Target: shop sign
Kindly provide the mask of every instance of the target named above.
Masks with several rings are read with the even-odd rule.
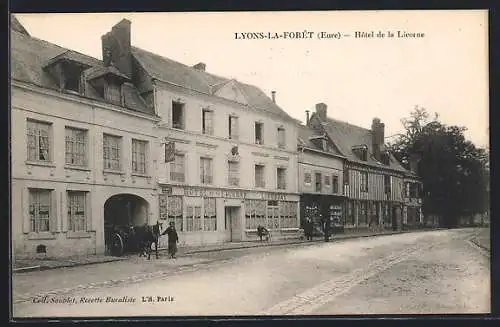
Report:
[[[193,187],[184,188],[184,195],[194,197],[211,197],[224,198],[245,199],[249,198],[254,199],[268,200],[283,201],[287,201],[287,195],[283,193],[257,192],[251,192],[239,190],[217,189],[213,189]]]

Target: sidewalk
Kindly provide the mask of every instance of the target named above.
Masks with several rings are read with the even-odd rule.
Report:
[[[55,269],[66,267],[71,267],[119,261],[131,260],[132,256],[118,257],[99,255],[94,256],[63,258],[31,259],[19,259],[14,262],[13,267],[13,272],[18,273]],[[181,247],[179,250],[179,255],[188,255],[207,252],[232,250],[250,248],[272,246],[283,246],[293,244],[324,242],[323,237],[316,237],[313,241],[309,241],[297,238],[293,239],[270,241],[257,241],[235,242],[201,246]],[[343,234],[335,234],[330,242],[352,238],[369,237],[423,231],[430,229],[421,229],[423,230],[403,231],[391,231],[387,230],[378,232],[362,231],[351,232]],[[166,251],[166,248],[160,246],[159,251]]]

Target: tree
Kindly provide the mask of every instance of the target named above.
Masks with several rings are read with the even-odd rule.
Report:
[[[470,217],[477,213],[484,213],[489,206],[488,191],[489,176],[486,168],[490,157],[485,149],[478,148],[471,142],[465,139],[464,132],[467,128],[456,126],[448,126],[440,122],[436,113],[431,120],[426,109],[417,106],[409,117],[402,120],[402,124],[405,130],[389,147],[394,155],[408,169],[410,155],[417,154],[420,158],[418,165],[418,171],[423,183],[423,211],[425,215],[432,214],[442,217],[441,226],[446,227],[458,226],[460,217]]]

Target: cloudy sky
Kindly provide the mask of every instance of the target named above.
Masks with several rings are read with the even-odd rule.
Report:
[[[327,103],[330,117],[368,128],[373,117],[379,117],[386,125],[386,136],[402,132],[400,118],[407,117],[416,105],[427,108],[432,113],[437,112],[443,122],[467,127],[466,136],[478,146],[488,146],[488,24],[486,11],[409,11],[330,12],[191,13],[124,13],[102,14],[25,14],[16,16],[32,36],[102,59],[101,36],[124,17],[132,21],[132,45],[142,48],[188,65],[205,62],[208,72],[256,85],[269,94],[275,89],[277,103],[293,117],[305,121],[305,110],[313,110],[317,102]],[[245,40],[235,39],[235,33],[258,32],[304,32],[313,32],[311,39]],[[381,31],[387,35],[383,38],[354,38],[355,31],[377,33]],[[338,39],[317,39],[320,32],[347,34],[352,36]],[[423,38],[398,38],[396,32],[425,33]],[[395,37],[387,37],[388,31],[395,33]]]

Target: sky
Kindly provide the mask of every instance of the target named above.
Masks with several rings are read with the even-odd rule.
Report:
[[[385,124],[385,135],[390,136],[403,132],[401,119],[408,116],[415,106],[425,107],[430,113],[437,112],[442,123],[467,127],[466,137],[478,146],[489,147],[488,84],[488,11],[457,11],[356,11],[173,13],[42,14],[15,14],[18,19],[33,36],[102,60],[101,36],[110,31],[112,26],[124,18],[131,21],[132,45],[188,65],[194,65],[199,62],[205,63],[207,72],[255,85],[271,96],[271,91],[276,91],[276,103],[295,118],[305,122],[306,110],[314,111],[315,104],[321,102],[328,104],[328,116],[370,129],[373,117],[379,117]],[[271,39],[243,39],[242,33],[276,33],[305,32],[313,38],[291,38]],[[356,32],[373,32],[375,37],[367,38],[355,37]],[[424,33],[423,37],[398,37],[398,33]],[[322,31],[341,38],[318,38]],[[384,33],[384,37],[376,37],[379,31]],[[390,31],[395,37],[388,37]]]

